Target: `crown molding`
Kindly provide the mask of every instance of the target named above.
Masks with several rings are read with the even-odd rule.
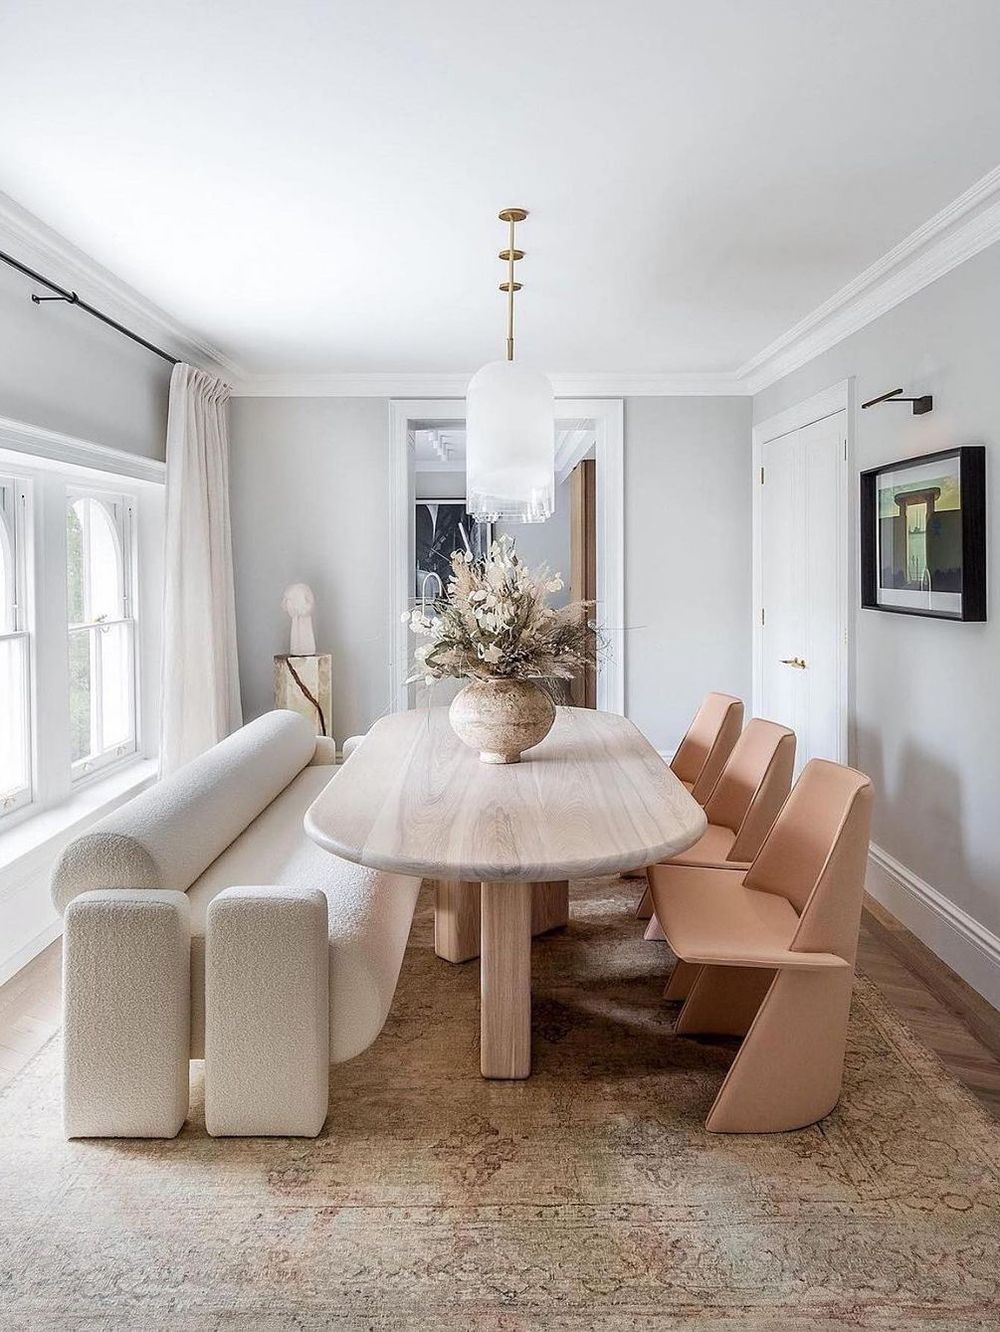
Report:
[[[0,248],[10,252],[12,256],[70,291],[78,290],[81,296],[108,315],[179,358],[231,381],[244,375],[243,368],[206,340],[193,332],[75,246],[9,197],[0,192]]]
[[[0,417],[0,452],[10,451],[17,455],[34,459],[41,465],[79,468],[156,484],[164,484],[166,471],[165,464],[161,461],[110,447],[18,420]]]
[[[1000,239],[1000,166],[986,175],[736,371],[747,393],[755,394],[810,361]]]
[[[461,373],[344,373],[306,375],[293,373],[247,375],[234,383],[234,396],[253,397],[293,397],[464,398],[473,371]],[[746,391],[735,374],[718,372],[704,373],[640,374],[585,372],[575,373],[549,373],[556,397],[703,396],[743,395]]]

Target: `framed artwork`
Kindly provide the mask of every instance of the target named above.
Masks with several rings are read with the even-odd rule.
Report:
[[[964,621],[986,620],[986,590],[985,447],[964,446],[867,470],[860,477],[862,607],[892,612]]]
[[[415,576],[414,595],[418,601],[432,601],[443,594],[451,569],[451,555],[458,550],[464,550],[479,559],[487,554],[493,537],[493,523],[479,521],[468,513],[464,499],[418,499],[415,504]]]

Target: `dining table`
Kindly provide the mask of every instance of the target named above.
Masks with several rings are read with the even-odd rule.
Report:
[[[623,716],[589,709],[559,706],[549,735],[514,764],[488,765],[453,733],[445,707],[425,707],[385,716],[376,723],[308,809],[304,829],[316,843],[341,858],[377,869],[436,881],[435,934],[437,954],[453,963],[480,956],[480,1068],[485,1078],[521,1079],[531,1072],[531,937],[568,922],[568,882],[646,866],[674,856],[695,844],[706,828],[705,814],[640,730]]]

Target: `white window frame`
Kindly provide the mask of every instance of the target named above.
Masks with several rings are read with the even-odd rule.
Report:
[[[27,778],[25,785],[9,793],[0,793],[0,828],[6,819],[32,804],[35,795],[34,714],[34,697],[32,664],[33,648],[32,622],[28,572],[29,554],[31,547],[30,484],[27,478],[4,471],[0,473],[0,507],[4,511],[0,519],[10,539],[13,571],[13,628],[0,634],[0,641],[20,640],[25,643],[24,659],[26,714],[25,721],[25,767]]]
[[[67,616],[67,654],[70,635],[86,633],[94,644],[102,624],[127,624],[130,629],[128,644],[129,666],[127,673],[129,696],[130,733],[126,741],[71,763],[71,780],[74,787],[131,760],[137,751],[139,726],[138,705],[138,641],[137,530],[135,497],[127,493],[71,484],[66,486],[66,510],[78,500],[96,500],[110,511],[121,562],[122,592],[122,614],[117,620],[87,621],[78,625],[70,624]],[[100,730],[103,693],[101,677],[101,655],[91,649],[91,689],[96,701],[98,724]]]
[[[32,798],[0,818],[0,937],[4,932],[3,896],[14,864],[60,838],[82,818],[92,820],[108,801],[111,808],[130,784],[148,784],[157,765],[159,729],[159,679],[161,643],[165,468],[163,462],[0,417],[0,476],[15,478],[25,489],[27,498],[23,537],[26,623],[30,636],[30,688],[32,708]],[[67,498],[68,491],[127,497],[132,506],[130,589],[134,622],[135,740],[132,752],[73,781],[70,742],[67,565]]]

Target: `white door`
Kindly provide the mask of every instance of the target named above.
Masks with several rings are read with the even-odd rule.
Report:
[[[842,411],[763,444],[760,516],[761,600],[762,617],[758,699],[760,715],[789,725],[797,734],[797,771],[813,756],[847,761],[843,705],[846,650],[843,614],[847,518],[843,508],[847,413]]]

